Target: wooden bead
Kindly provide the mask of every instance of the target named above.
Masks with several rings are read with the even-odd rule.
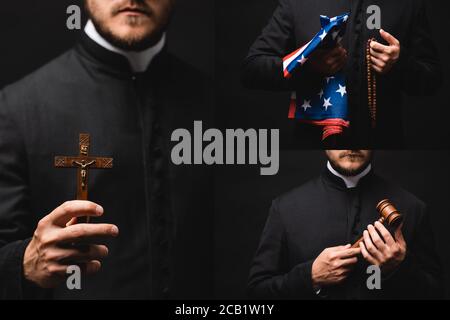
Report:
[[[376,126],[377,100],[376,91],[376,77],[372,70],[372,66],[370,52],[370,43],[375,39],[370,39],[367,44],[366,51],[367,74],[368,94],[368,102],[369,112],[371,119],[372,127],[375,128]]]

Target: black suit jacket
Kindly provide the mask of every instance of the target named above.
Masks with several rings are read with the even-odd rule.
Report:
[[[351,128],[344,140],[333,141],[343,148],[351,147],[398,147],[403,145],[402,98],[403,93],[414,95],[433,94],[443,81],[437,51],[433,43],[423,0],[400,0],[396,1],[380,0],[371,1],[363,0],[324,0],[318,1],[296,0],[281,0],[269,22],[260,35],[251,47],[243,65],[242,76],[244,84],[250,88],[294,91],[306,86],[321,78],[306,67],[288,80],[283,78],[282,65],[282,58],[309,41],[320,29],[319,15],[326,15],[330,17],[349,12],[350,16],[347,32],[342,45],[348,50],[349,57],[345,70],[348,79],[347,90],[349,97]],[[371,130],[367,97],[367,78],[365,70],[365,48],[368,39],[375,37],[380,43],[385,43],[377,30],[369,30],[366,25],[366,21],[369,16],[366,12],[369,5],[377,5],[381,8],[381,27],[397,38],[401,44],[401,54],[400,59],[393,69],[386,75],[378,77],[378,100],[377,129]],[[298,139],[308,146],[319,144],[321,135],[320,130],[301,126]]]
[[[357,188],[347,189],[343,181],[326,170],[321,176],[300,187],[289,192],[274,200],[251,268],[248,289],[251,297],[270,299],[315,299],[324,296],[330,299],[387,299],[430,298],[443,297],[441,266],[435,250],[433,236],[425,204],[410,193],[384,180],[371,172],[361,180]],[[344,283],[323,289],[320,297],[314,293],[311,280],[312,263],[325,248],[354,243],[368,226],[380,218],[375,208],[378,202],[388,197],[404,217],[403,234],[408,247],[406,259],[395,272],[381,281],[381,290],[368,290],[366,284],[369,276],[366,272],[368,265],[361,257],[358,264]]]

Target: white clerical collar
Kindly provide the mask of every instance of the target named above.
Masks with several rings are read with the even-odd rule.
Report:
[[[133,51],[126,51],[113,46],[107,41],[99,34],[91,20],[89,20],[86,25],[84,30],[87,35],[94,41],[99,45],[110,51],[123,55],[127,58],[133,71],[136,72],[144,72],[148,67],[152,61],[155,56],[160,53],[164,46],[166,37],[165,32],[157,44],[145,50],[137,52]]]
[[[355,176],[345,176],[337,172],[331,165],[329,161],[328,160],[327,166],[328,170],[334,175],[342,179],[346,185],[347,189],[354,188],[358,185],[358,184],[361,178],[362,178],[368,174],[371,170],[371,164],[369,164],[367,168],[362,172],[359,174]]]

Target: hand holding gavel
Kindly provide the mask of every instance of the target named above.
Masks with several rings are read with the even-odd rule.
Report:
[[[376,207],[377,211],[379,212],[381,217],[378,221],[380,224],[387,223],[387,225],[395,229],[396,229],[402,224],[403,220],[402,216],[389,200],[385,199],[380,201]],[[353,244],[351,248],[357,248],[361,245],[359,244],[364,241],[364,236],[363,236]]]
[[[403,261],[405,259],[407,246],[402,233],[403,218],[394,206],[387,200],[383,200],[377,205],[377,209],[380,213],[381,217],[379,221],[375,222],[375,226],[369,225],[367,230],[364,232],[363,237],[356,242],[353,247],[359,247],[364,258],[367,262],[373,265],[379,266],[384,273],[389,273],[396,269]],[[394,238],[383,224],[384,222],[389,226],[395,229]]]

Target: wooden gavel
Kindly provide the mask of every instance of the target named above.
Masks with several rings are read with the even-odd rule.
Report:
[[[400,226],[403,221],[403,217],[389,200],[385,199],[380,201],[376,207],[377,211],[379,212],[381,217],[378,221],[383,224],[385,223],[391,228],[396,229]],[[352,248],[358,248],[360,243],[365,239],[362,237],[352,245]]]

